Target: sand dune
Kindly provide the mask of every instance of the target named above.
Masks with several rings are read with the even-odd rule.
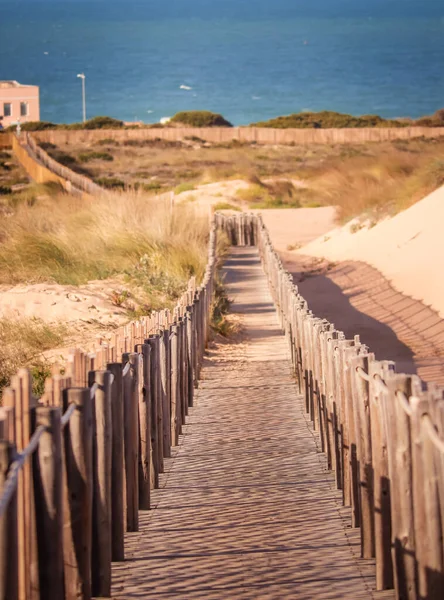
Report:
[[[444,237],[443,233],[444,211],[444,186],[417,204],[393,217],[385,220],[372,228],[363,228],[355,233],[351,231],[355,222],[322,235],[298,251],[302,254],[317,257],[323,257],[331,261],[342,261],[349,260],[365,262],[375,268],[387,278],[397,290],[430,306],[444,318],[444,278],[441,274],[444,266]]]

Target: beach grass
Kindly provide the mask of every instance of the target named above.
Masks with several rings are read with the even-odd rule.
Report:
[[[32,371],[34,387],[32,392],[39,397],[43,391],[43,386],[45,378],[50,375],[50,364],[43,354],[47,351],[60,346],[65,342],[68,334],[67,328],[62,324],[49,324],[37,318],[0,318],[0,398],[2,389],[8,385],[12,376],[22,367],[27,367]]]
[[[104,194],[93,199],[78,198],[60,192],[55,194],[53,187],[50,194],[32,195],[33,202],[17,202],[8,196],[2,197],[0,206],[8,209],[8,219],[0,221],[0,283],[7,284],[53,282],[65,285],[80,285],[92,280],[103,279],[123,273],[127,278],[145,286],[149,291],[153,286],[171,299],[178,296],[182,285],[193,275],[201,276],[205,267],[208,220],[187,206],[179,206],[172,212],[169,204],[158,201],[142,193]]]

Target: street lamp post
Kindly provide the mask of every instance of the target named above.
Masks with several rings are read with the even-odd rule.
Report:
[[[81,73],[76,76],[82,80],[82,98],[83,118],[83,122],[86,122],[86,98],[85,79],[86,79],[85,74]]]

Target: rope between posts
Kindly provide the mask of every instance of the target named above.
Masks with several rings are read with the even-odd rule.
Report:
[[[425,430],[428,436],[434,445],[440,452],[444,454],[444,441],[440,438],[438,433],[429,415],[424,415],[422,421],[422,425],[424,425]]]
[[[72,404],[70,404],[68,408],[61,418],[61,425],[62,429],[65,428],[75,410],[76,406],[73,402]]]
[[[401,407],[408,416],[411,417],[413,413],[413,411],[410,405],[407,397],[405,393],[399,390],[395,392],[395,396],[399,402],[399,403]]]
[[[356,369],[356,371],[361,378],[368,382],[372,381],[371,380],[371,378],[366,372],[363,368],[358,366]]]
[[[2,517],[7,508],[12,497],[16,490],[18,480],[18,476],[27,458],[34,453],[38,446],[41,437],[46,430],[46,428],[42,425],[36,429],[27,446],[22,453],[18,453],[10,466],[4,487],[2,496],[0,500],[0,517]]]
[[[129,372],[131,366],[129,362],[127,362],[122,372],[122,377],[125,377]]]

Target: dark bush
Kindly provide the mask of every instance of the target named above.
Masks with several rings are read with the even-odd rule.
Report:
[[[107,116],[99,116],[91,119],[87,121],[83,124],[83,129],[91,130],[98,129],[109,129],[124,128],[124,122]]]
[[[3,195],[8,195],[12,194],[12,188],[8,186],[6,186],[0,185],[0,196]]]
[[[110,153],[106,152],[102,152],[90,151],[91,152],[86,152],[78,154],[78,160],[83,163],[89,162],[91,160],[102,160],[110,162],[114,160],[114,157]]]
[[[387,120],[377,115],[365,115],[360,117],[329,111],[316,112],[310,112],[296,113],[291,115],[278,117],[264,122],[253,123],[251,126],[277,128],[353,128],[376,127],[404,127],[409,125],[408,122],[393,120]]]
[[[83,123],[74,123],[67,125],[61,125],[60,129],[77,130],[85,130],[108,129],[120,129],[124,127],[124,122],[107,116],[97,116]]]
[[[232,124],[227,121],[222,115],[210,112],[211,111],[184,111],[178,113],[172,118],[170,122],[186,125],[193,127],[232,127]]]
[[[149,183],[139,182],[138,181],[134,183],[134,189],[148,192],[153,191],[157,191],[161,189],[162,189],[162,185],[160,183],[156,182],[151,182]]]
[[[54,144],[49,142],[40,142],[39,145],[42,149],[46,151],[50,150],[54,150],[58,147]]]
[[[113,178],[103,177],[99,177],[94,180],[96,184],[107,189],[124,189],[126,185],[124,181],[114,177]]]
[[[59,127],[55,124],[50,122],[40,121],[36,121],[32,122],[21,123],[21,130],[26,131],[42,131],[50,129],[56,129]],[[17,128],[16,125],[12,125],[7,128],[8,131],[16,131]]]
[[[107,145],[119,145],[119,141],[115,140],[111,138],[103,138],[105,139],[98,140],[96,143],[96,145],[102,146]]]

